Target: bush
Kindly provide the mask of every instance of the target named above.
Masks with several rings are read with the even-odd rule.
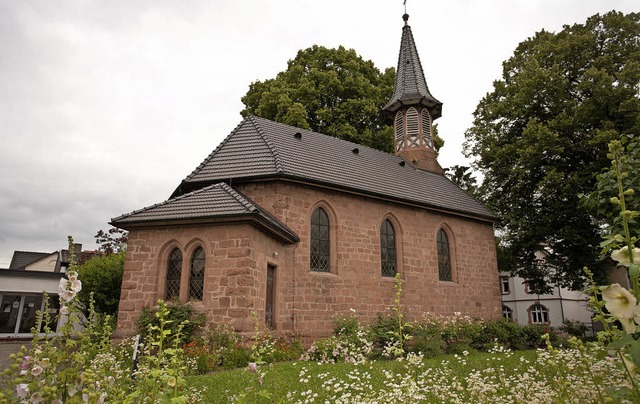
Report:
[[[568,319],[563,322],[563,324],[559,329],[572,336],[579,337],[579,338],[584,337],[588,328],[584,323],[577,321],[568,320]]]
[[[180,343],[186,343],[190,340],[195,329],[204,323],[205,319],[203,314],[194,315],[190,305],[177,302],[170,302],[165,305],[168,311],[167,320],[167,326],[171,333],[170,344],[174,336],[180,334]],[[150,328],[159,325],[156,314],[157,308],[144,307],[139,317],[136,321],[136,325],[141,335],[146,337]],[[177,332],[179,327],[182,327],[181,333]]]
[[[360,324],[358,318],[354,316],[349,316],[341,315],[334,318],[334,335],[355,335],[360,328]]]

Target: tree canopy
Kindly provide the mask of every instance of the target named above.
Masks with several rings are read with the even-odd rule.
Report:
[[[97,256],[85,262],[78,267],[78,273],[82,283],[82,288],[78,296],[81,303],[88,309],[90,293],[93,293],[95,308],[96,312],[113,315],[117,315],[123,274],[124,270],[125,252],[121,251],[122,252]]]
[[[510,269],[529,280],[533,291],[543,291],[550,283],[575,288],[581,287],[583,266],[589,266],[596,275],[603,275],[597,251],[600,240],[599,222],[593,210],[579,202],[579,195],[591,193],[596,183],[595,175],[610,165],[607,155],[609,141],[625,135],[640,134],[640,13],[623,14],[615,11],[602,15],[594,15],[583,24],[567,25],[558,33],[541,31],[519,44],[512,57],[503,63],[502,78],[494,82],[492,91],[481,100],[474,113],[473,125],[466,133],[465,151],[484,176],[482,190],[490,207],[501,216],[501,240],[512,265]]]
[[[240,113],[244,116],[251,114],[283,123],[341,138],[389,152],[393,150],[393,132],[391,124],[385,121],[381,109],[392,96],[396,69],[388,68],[382,73],[371,61],[366,61],[353,50],[342,47],[331,49],[315,45],[309,48],[299,51],[294,59],[288,61],[287,70],[279,73],[276,78],[252,83],[246,95],[241,99],[246,108]]]

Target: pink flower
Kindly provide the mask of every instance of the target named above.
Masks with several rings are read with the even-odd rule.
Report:
[[[29,389],[27,384],[23,383],[16,385],[16,393],[19,398],[26,398],[29,392]]]
[[[249,363],[248,366],[247,371],[253,373],[257,372],[258,367],[257,364],[258,363],[253,362],[251,363]]]

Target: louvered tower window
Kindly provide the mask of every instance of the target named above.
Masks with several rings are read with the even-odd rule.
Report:
[[[322,208],[317,208],[313,213],[311,219],[311,233],[310,264],[311,271],[324,272],[330,272],[330,229],[328,216]]]
[[[190,300],[202,301],[203,297],[204,278],[205,266],[205,253],[203,247],[198,247],[194,252],[192,256],[191,265],[189,287],[189,292]]]
[[[443,229],[439,229],[437,236],[437,246],[438,258],[439,276],[439,280],[444,281],[451,281],[452,279],[450,257],[450,250],[448,238],[446,234]]]
[[[382,276],[394,277],[396,274],[396,264],[397,260],[395,231],[390,221],[387,219],[382,223],[380,231],[381,263],[381,272]]]
[[[404,146],[404,133],[403,118],[403,114],[400,110],[396,113],[394,126],[395,130],[395,143],[396,151],[400,151]]]
[[[423,133],[425,144],[429,147],[433,148],[433,142],[431,130],[432,129],[431,124],[431,118],[429,112],[424,108],[421,112],[421,116]]]
[[[417,147],[419,144],[419,124],[418,122],[419,118],[418,113],[416,109],[412,107],[407,110],[406,120],[407,132],[407,147]]]
[[[170,254],[167,266],[166,288],[165,295],[166,300],[170,300],[179,299],[180,291],[180,284],[182,268],[182,253],[176,248]]]

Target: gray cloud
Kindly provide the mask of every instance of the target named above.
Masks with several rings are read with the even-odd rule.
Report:
[[[402,3],[379,0],[339,1],[194,1],[42,1],[0,1],[0,207],[0,267],[8,266],[13,250],[52,251],[65,246],[67,233],[92,249],[94,233],[106,227],[110,218],[166,199],[174,189],[240,121],[241,99],[252,81],[274,77],[299,50],[314,44],[351,47],[382,69],[396,64],[401,28]],[[444,166],[465,162],[460,150],[464,131],[471,123],[471,112],[501,72],[501,62],[510,56],[517,43],[541,29],[558,30],[565,23],[583,22],[587,16],[613,8],[628,12],[635,9],[635,1],[621,0],[605,3],[595,0],[482,1],[455,0],[446,2],[408,2],[411,23],[432,93],[446,104],[438,126],[447,143],[439,159]]]

